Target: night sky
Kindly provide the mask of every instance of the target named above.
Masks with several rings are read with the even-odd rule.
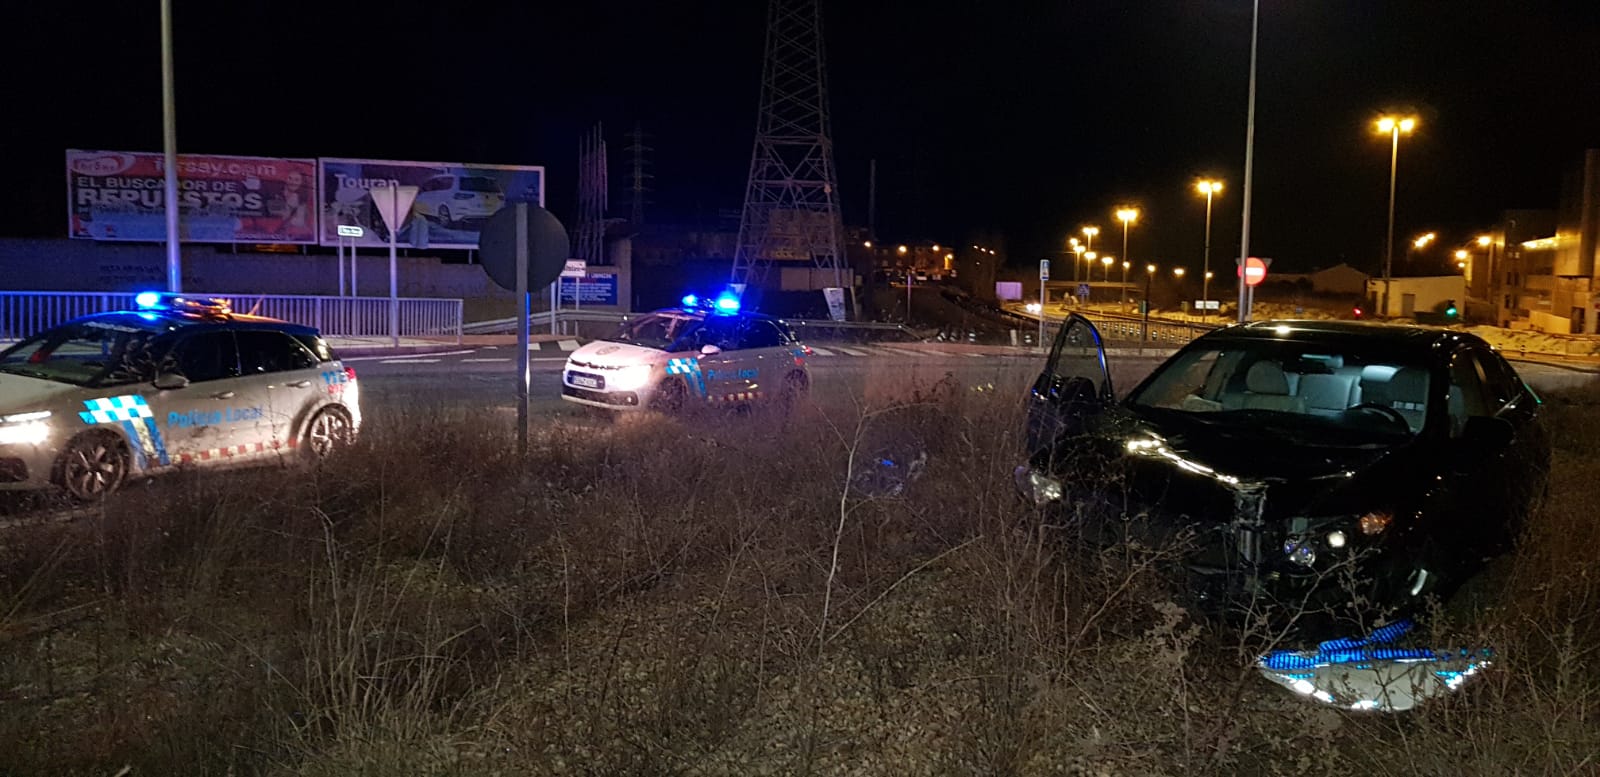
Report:
[[[1248,0],[1076,0],[1072,2],[823,0],[841,190],[847,224],[866,222],[868,159],[878,159],[880,239],[969,243],[985,232],[1003,237],[1012,262],[1033,262],[1087,221],[1102,225],[1101,243],[1121,252],[1110,210],[1121,202],[1137,203],[1147,214],[1131,239],[1133,260],[1199,264],[1204,202],[1190,187],[1200,173],[1227,181],[1214,220],[1214,257],[1230,257],[1238,245],[1250,28]],[[270,156],[336,156],[547,165],[551,208],[571,218],[577,136],[596,121],[605,121],[616,183],[625,174],[624,133],[637,122],[653,137],[653,220],[689,220],[741,205],[761,67],[764,2],[492,2],[175,0],[179,151]],[[1506,208],[1555,206],[1563,168],[1600,139],[1600,2],[1267,1],[1262,4],[1253,251],[1291,269],[1348,261],[1374,270],[1383,248],[1389,148],[1370,123],[1382,109],[1411,109],[1423,125],[1401,145],[1398,234],[1441,229],[1440,251],[1455,247]],[[158,2],[116,2],[13,3],[6,12],[4,150],[14,173],[0,203],[0,236],[61,236],[65,234],[63,149],[161,150]]]

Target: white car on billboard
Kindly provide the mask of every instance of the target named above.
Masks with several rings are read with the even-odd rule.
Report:
[[[421,184],[413,206],[413,213],[447,227],[462,221],[487,219],[504,205],[505,195],[498,181],[488,176],[441,174],[431,178]]]

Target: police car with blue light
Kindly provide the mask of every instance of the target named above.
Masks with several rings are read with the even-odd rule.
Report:
[[[625,321],[614,335],[585,345],[570,355],[562,375],[562,399],[582,405],[616,411],[657,410],[673,412],[699,405],[720,405],[743,408],[770,402],[789,408],[811,387],[807,363],[812,351],[799,342],[787,325],[775,317],[742,311],[738,295],[728,291],[711,299],[687,294],[681,307],[660,310]]]
[[[0,352],[0,490],[60,489],[79,502],[100,499],[131,479],[188,467],[212,467],[281,461],[292,455],[320,457],[353,440],[361,423],[356,373],[339,361],[315,329],[273,319],[233,313],[227,301],[145,292],[136,297],[137,310],[100,313],[75,319],[28,338]]]

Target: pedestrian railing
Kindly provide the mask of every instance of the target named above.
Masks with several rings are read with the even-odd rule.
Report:
[[[187,297],[227,299],[234,313],[264,316],[316,328],[329,337],[386,337],[391,335],[391,308],[398,308],[398,336],[412,338],[448,338],[459,343],[462,335],[463,303],[462,299],[344,297],[185,292]],[[98,292],[0,291],[0,340],[17,340],[81,316],[110,311],[136,309],[134,292]]]

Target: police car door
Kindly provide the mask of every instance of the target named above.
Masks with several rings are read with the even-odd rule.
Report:
[[[156,449],[156,458],[173,465],[208,462],[221,457],[223,452],[235,444],[233,424],[229,420],[240,387],[238,356],[233,332],[225,328],[197,326],[181,333],[156,378],[156,386],[146,395],[157,431],[156,439],[150,441]],[[146,445],[145,439],[129,440],[136,448]]]
[[[704,399],[711,402],[726,402],[748,389],[742,385],[738,374],[739,350],[739,320],[733,317],[714,316],[707,318],[697,332],[695,338],[699,351],[698,359],[700,372],[704,381]]]
[[[237,332],[241,365],[247,385],[250,412],[256,416],[251,424],[241,424],[241,430],[248,428],[248,438],[240,443],[253,447],[252,452],[268,452],[287,449],[299,425],[305,420],[318,402],[321,383],[317,357],[287,333],[274,330],[242,330]]]
[[[783,375],[783,367],[793,364],[793,356],[784,346],[784,337],[772,322],[761,319],[747,319],[742,327],[737,361],[739,373],[747,386],[746,390],[760,397],[770,397],[779,389]]]

